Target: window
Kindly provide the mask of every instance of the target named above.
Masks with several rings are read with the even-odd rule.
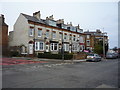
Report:
[[[46,36],[48,39],[49,35],[49,31],[46,31]]]
[[[72,39],[72,35],[70,33],[69,38],[70,41]]]
[[[73,41],[76,41],[76,38],[74,34],[73,39]]]
[[[56,32],[54,32],[52,34],[54,40],[56,37]]]
[[[35,42],[35,50],[38,50],[38,42]]]
[[[44,43],[42,42],[35,42],[35,49],[36,51],[43,50],[44,50]]]
[[[59,33],[59,39],[62,40],[62,33]]]
[[[64,39],[67,40],[67,34],[64,34]]]
[[[90,40],[87,40],[86,42],[87,46],[90,46]]]
[[[84,41],[83,39],[85,39],[81,36],[80,36],[79,40],[82,44]]]
[[[64,49],[65,51],[69,51],[69,44],[64,44]]]
[[[78,49],[78,45],[77,44],[73,44],[72,46],[72,50],[75,51],[79,50]]]
[[[29,36],[33,36],[34,30],[34,28],[30,28],[29,32]]]
[[[38,30],[38,37],[41,37],[42,35],[42,30]]]
[[[39,50],[43,50],[44,44],[43,46],[43,42],[39,42]]]
[[[90,35],[87,35],[87,39],[91,38],[90,37]]]
[[[57,51],[58,49],[58,44],[56,43],[51,43],[51,50],[53,51]]]

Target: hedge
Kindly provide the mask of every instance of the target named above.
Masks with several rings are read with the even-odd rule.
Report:
[[[38,58],[42,58],[55,59],[62,59],[62,54],[57,54],[45,53],[38,53]],[[73,58],[73,54],[64,54],[64,58],[65,60],[69,60]]]
[[[19,56],[19,52],[17,51],[10,51],[9,54],[12,58],[13,57]]]

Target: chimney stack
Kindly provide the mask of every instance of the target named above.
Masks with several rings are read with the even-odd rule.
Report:
[[[72,26],[72,22],[71,21],[69,25],[68,21],[67,24],[68,26]]]
[[[70,22],[71,27],[72,26],[72,22]]]
[[[57,24],[64,24],[64,19],[59,19],[58,21],[57,19]]]
[[[80,29],[79,23],[78,25],[78,29]]]
[[[0,14],[0,25],[2,25],[3,24],[5,19],[4,16],[5,15]]]
[[[40,20],[41,19],[41,15],[39,10],[38,12],[33,13],[33,17],[35,17]]]
[[[97,34],[98,33],[101,33],[100,29],[96,29]]]
[[[50,21],[51,20],[54,20],[53,15],[49,16]]]

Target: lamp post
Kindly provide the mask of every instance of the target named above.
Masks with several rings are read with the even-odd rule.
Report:
[[[104,27],[103,29],[103,57],[105,60],[105,46],[104,35]]]
[[[64,62],[64,41],[63,34],[63,30],[62,32],[62,59]]]

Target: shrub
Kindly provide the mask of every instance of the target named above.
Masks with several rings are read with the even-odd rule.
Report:
[[[45,53],[38,53],[38,58],[42,58],[55,59],[62,59],[62,54],[57,54]],[[65,60],[69,60],[73,58],[73,54],[64,54],[64,58]]]

